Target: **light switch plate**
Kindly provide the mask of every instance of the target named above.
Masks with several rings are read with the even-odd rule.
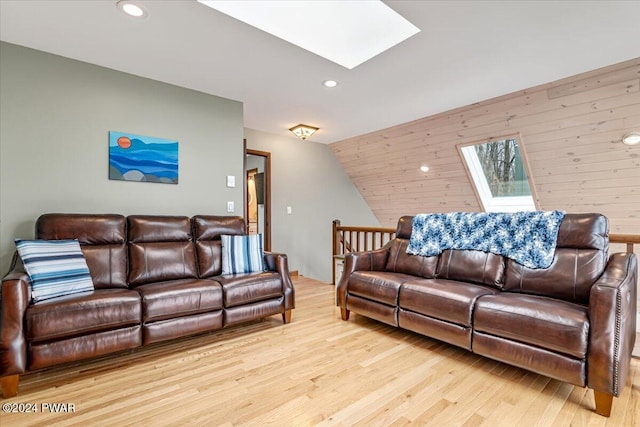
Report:
[[[228,176],[226,177],[227,183],[227,187],[235,187],[235,176]]]
[[[291,206],[287,206],[286,209],[287,214],[290,215],[292,214],[292,208]]]
[[[232,201],[228,201],[227,204],[227,212],[232,213],[230,212],[234,212],[235,208],[234,206],[234,202]]]

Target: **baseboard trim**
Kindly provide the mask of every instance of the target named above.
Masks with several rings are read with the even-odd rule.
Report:
[[[299,275],[299,274],[298,270],[292,270],[294,271],[290,271],[290,277],[298,277]]]

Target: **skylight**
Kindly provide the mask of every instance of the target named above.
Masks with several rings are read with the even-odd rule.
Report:
[[[348,69],[352,69],[419,32],[420,30],[384,3],[377,0],[345,1],[266,1],[233,1],[197,0],[203,4],[309,51]]]
[[[458,147],[473,183],[480,202],[485,212],[501,212],[532,211],[537,209],[531,188],[533,187],[530,181],[520,145],[516,136],[483,143],[477,143]]]

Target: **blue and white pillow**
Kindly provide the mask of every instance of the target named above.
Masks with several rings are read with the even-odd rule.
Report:
[[[261,234],[245,235],[221,235],[222,253],[222,275],[236,274],[241,273],[260,272],[265,271],[264,255]]]
[[[78,240],[26,240],[16,239],[15,243],[19,254],[23,262],[26,271],[31,278],[32,299],[34,303],[53,298],[77,293],[93,291],[94,287],[86,261],[82,253]]]

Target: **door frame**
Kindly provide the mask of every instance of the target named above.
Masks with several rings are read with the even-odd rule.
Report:
[[[264,181],[264,195],[265,229],[263,233],[264,241],[264,251],[271,251],[271,153],[263,151],[246,148],[246,140],[244,140],[243,183],[244,193],[244,219],[247,232],[249,228],[248,201],[247,170],[247,166],[246,155],[252,155],[266,158],[264,172],[265,176]]]

